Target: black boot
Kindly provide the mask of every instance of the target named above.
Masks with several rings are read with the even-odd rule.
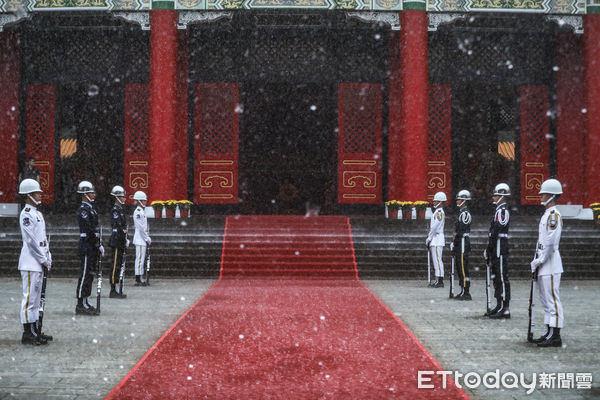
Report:
[[[546,341],[550,333],[550,328],[548,324],[546,324],[547,330],[545,334],[538,338],[532,340],[532,343],[537,344]]]
[[[438,277],[436,280],[434,285],[432,285],[432,288],[444,288],[443,277]]]
[[[492,319],[504,319],[502,318],[508,319],[510,318],[509,301],[503,301],[501,304],[501,308],[495,313],[488,315]]]
[[[551,326],[550,331],[550,336],[548,336],[546,340],[537,344],[538,347],[562,347],[562,340],[560,336],[560,328],[552,328]]]
[[[34,322],[35,329],[37,334],[43,339],[47,341],[52,341],[53,339],[54,338],[50,335],[47,335],[42,332],[39,325],[39,321],[38,320],[35,324]]]
[[[75,311],[77,315],[87,315],[91,316],[98,315],[95,311],[95,308],[89,308],[85,306],[84,307],[83,299],[79,298],[76,307]]]
[[[458,300],[468,301],[472,300],[472,298],[469,292],[469,289],[466,289],[462,294],[461,298]]]
[[[141,276],[140,275],[136,275],[136,284],[135,282],[134,286],[147,286],[147,284],[141,280]]]
[[[24,331],[22,335],[22,341],[21,339],[22,344],[42,345],[46,345],[48,342],[40,337],[36,332],[34,326],[33,328],[34,323],[25,323],[24,326]]]
[[[502,305],[502,301],[499,299],[497,299],[497,306],[494,308],[486,312],[486,313],[483,315],[488,317],[491,315],[496,313],[501,309]]]

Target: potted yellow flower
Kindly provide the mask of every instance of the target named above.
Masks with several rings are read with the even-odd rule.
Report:
[[[429,204],[428,202],[424,201],[415,201],[413,204],[416,210],[417,215],[417,219],[425,219],[426,210]]]
[[[409,201],[403,201],[401,202],[402,214],[402,219],[412,219],[412,214],[413,202]]]
[[[164,206],[166,210],[166,217],[169,218],[174,218],[175,214],[175,211],[177,207],[177,202],[174,200],[168,200],[164,202]]]
[[[164,206],[164,202],[162,201],[152,201],[150,205],[151,205],[154,210],[154,214],[155,218],[161,218],[162,216],[162,210]]]
[[[594,221],[598,224],[600,224],[600,203],[594,203],[590,204],[590,206],[592,209],[593,213],[593,217]]]
[[[187,200],[181,200],[177,202],[178,208],[179,206],[180,216],[182,218],[187,218],[189,215],[189,211],[193,203],[191,201]]]
[[[401,205],[399,201],[395,200],[390,200],[385,203],[387,211],[388,218],[391,219],[398,219],[398,213],[401,207]]]

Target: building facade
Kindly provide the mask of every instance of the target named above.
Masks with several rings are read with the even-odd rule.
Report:
[[[19,169],[28,157],[35,157],[47,203],[65,207],[77,201],[73,190],[80,179],[93,180],[102,199],[114,184],[123,184],[129,195],[138,190],[148,191],[150,200],[189,199],[213,212],[271,213],[303,213],[307,202],[317,205],[326,213],[378,213],[386,200],[428,200],[440,189],[453,197],[462,187],[474,191],[476,209],[488,207],[491,188],[501,180],[511,184],[518,206],[539,205],[537,192],[543,180],[556,176],[565,186],[564,203],[586,206],[600,197],[600,93],[600,0],[576,1],[415,1],[245,0],[136,2],[95,0],[76,2],[62,0],[25,2],[16,0],[0,3],[0,137],[3,143],[0,203],[15,203]]]

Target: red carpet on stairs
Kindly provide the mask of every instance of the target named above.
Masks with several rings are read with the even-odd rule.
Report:
[[[109,395],[107,399],[466,399],[467,395],[450,380],[444,390],[439,374],[431,377],[436,389],[417,389],[418,370],[435,371],[442,369],[403,324],[357,279],[349,221],[346,217],[264,217],[228,217],[224,241],[221,277],[161,338]]]

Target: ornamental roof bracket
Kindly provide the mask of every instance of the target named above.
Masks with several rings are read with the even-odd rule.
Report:
[[[458,20],[467,20],[467,13],[444,13],[428,12],[428,31],[437,31],[438,27],[442,25],[450,24]]]
[[[576,34],[584,34],[583,21],[583,17],[580,15],[546,15],[546,19],[549,21],[555,21],[559,28],[564,28],[568,27],[572,28],[573,32]]]
[[[363,22],[368,23],[376,24],[385,25],[389,26],[392,30],[400,30],[400,15],[396,12],[346,12],[346,19],[357,19]]]
[[[178,13],[178,29],[186,30],[190,23],[210,23],[218,21],[226,18],[231,21],[233,17],[233,12],[215,11],[204,11],[206,12],[198,11],[184,11],[180,10]]]

